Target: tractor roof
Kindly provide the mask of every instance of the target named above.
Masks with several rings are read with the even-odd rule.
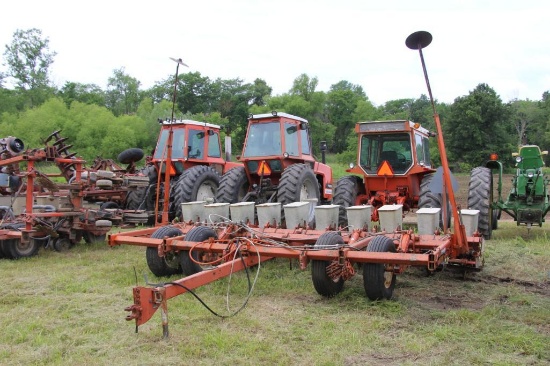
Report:
[[[254,119],[254,120],[259,119],[265,119],[269,118],[272,119],[275,117],[283,117],[296,120],[302,122],[308,122],[306,119],[293,115],[282,112],[278,112],[274,111],[270,113],[258,114],[249,116],[249,120]]]
[[[192,125],[199,126],[208,127],[216,129],[220,129],[219,125],[212,124],[204,122],[200,122],[192,120],[159,120],[159,123],[163,125]]]
[[[356,131],[360,133],[365,132],[391,132],[404,131],[408,132],[412,130],[416,130],[420,132],[425,134],[429,134],[428,130],[420,126],[420,124],[407,120],[388,120],[386,121],[373,121],[357,122],[356,127]]]

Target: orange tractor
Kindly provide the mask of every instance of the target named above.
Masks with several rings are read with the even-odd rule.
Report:
[[[149,178],[149,185],[138,189],[129,194],[126,201],[126,209],[145,210],[149,212],[155,224],[165,224],[169,221],[181,215],[181,203],[201,200],[214,199],[221,175],[231,168],[240,164],[229,162],[230,154],[226,152],[225,158],[222,154],[219,125],[189,120],[178,120],[174,118],[179,65],[187,66],[180,59],[171,59],[177,63],[173,97],[172,117],[168,119],[159,119],[161,130],[152,156],[147,158],[147,166],[140,172]]]
[[[339,179],[335,187],[333,204],[340,205],[339,225],[347,226],[346,208],[351,206],[368,204],[372,206],[372,221],[378,221],[378,208],[390,204],[398,204],[403,206],[403,211],[407,212],[414,208],[421,208],[425,207],[442,208],[442,188],[443,183],[441,177],[432,166],[429,151],[429,138],[436,135],[416,123],[406,120],[394,120],[390,121],[382,121],[360,122],[356,124],[355,130],[359,137],[357,159],[357,164],[351,164],[351,168],[346,171],[357,175],[344,176]],[[450,216],[447,212],[447,228],[450,222]],[[440,226],[443,228],[443,218]]]
[[[170,220],[181,215],[181,203],[200,200],[214,199],[219,183],[221,175],[229,169],[241,164],[226,161],[221,148],[220,133],[220,126],[213,124],[188,120],[159,120],[162,126],[156,146],[151,157],[147,158],[147,166],[142,170],[142,174],[149,177],[149,186],[141,187],[129,193],[126,202],[126,209],[145,210],[158,220],[165,201],[167,199],[168,216]],[[165,181],[170,182],[167,189],[164,183]]]
[[[294,202],[313,200],[317,205],[332,200],[332,169],[323,162],[317,162],[313,155],[308,121],[300,117],[284,113],[273,111],[272,113],[252,115],[250,117],[242,154],[239,159],[243,166],[235,167],[222,176],[216,197],[217,202],[233,203],[246,201],[250,201],[259,204],[269,202],[280,202],[281,206]],[[313,210],[310,210],[310,216],[306,222],[311,223],[313,218]]]

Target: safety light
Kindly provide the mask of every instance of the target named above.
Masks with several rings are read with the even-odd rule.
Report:
[[[490,154],[490,160],[493,161],[497,161],[498,159],[498,154],[494,153]]]
[[[420,126],[420,123],[414,123],[413,128],[416,129],[420,128],[421,124]]]

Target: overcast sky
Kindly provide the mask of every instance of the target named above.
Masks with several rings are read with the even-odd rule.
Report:
[[[423,51],[434,99],[450,103],[457,97],[466,95],[480,83],[487,83],[506,102],[512,99],[540,100],[543,92],[550,90],[550,0],[511,1],[467,0],[426,1],[402,0],[373,1],[365,0],[289,0],[267,1],[258,0],[144,1],[62,1],[28,0],[3,2],[1,6],[0,41],[3,53],[17,29],[39,28],[50,41],[50,50],[57,52],[51,71],[51,79],[59,88],[67,81],[98,84],[104,90],[113,70],[124,67],[126,73],[141,81],[143,90],[175,73],[176,65],[169,57],[182,58],[192,71],[214,80],[240,78],[247,82],[262,78],[272,87],[274,95],[288,92],[295,78],[304,73],[319,80],[318,91],[328,91],[332,85],[342,80],[362,86],[370,100],[377,105],[396,99],[415,98],[427,93],[418,52],[407,48],[404,41],[410,33],[420,30],[430,31],[434,41]]]

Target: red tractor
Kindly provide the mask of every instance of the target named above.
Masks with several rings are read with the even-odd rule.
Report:
[[[332,197],[332,171],[329,166],[316,160],[313,155],[309,130],[308,120],[289,114],[274,111],[266,114],[250,115],[246,137],[242,153],[239,159],[243,166],[235,167],[223,175],[216,197],[217,202],[235,203],[245,201],[250,201],[258,203],[280,202],[282,206],[290,203],[316,199],[318,204],[330,201]],[[308,222],[313,220],[313,209]]]
[[[367,204],[372,205],[372,221],[378,221],[378,207],[389,204],[398,204],[403,205],[403,211],[407,212],[414,208],[431,207],[442,208],[442,193],[435,193],[442,184],[442,178],[437,178],[436,171],[432,166],[429,154],[429,137],[436,135],[416,123],[406,120],[394,120],[392,121],[381,121],[361,122],[357,123],[355,129],[359,139],[357,161],[347,172],[357,174],[343,177],[336,184],[333,203],[340,206],[339,225],[347,226],[347,221],[345,208],[350,206]],[[449,224],[450,215],[446,215]]]
[[[147,157],[147,165],[141,173],[149,177],[149,185],[135,190],[129,193],[126,202],[126,209],[143,209],[158,217],[163,207],[165,199],[169,198],[168,217],[172,219],[181,215],[181,203],[200,200],[214,199],[221,175],[228,169],[240,165],[236,163],[226,162],[221,146],[220,137],[220,126],[213,124],[188,120],[159,120],[162,126],[156,146],[151,157]],[[169,187],[167,193],[164,182],[168,179]]]

